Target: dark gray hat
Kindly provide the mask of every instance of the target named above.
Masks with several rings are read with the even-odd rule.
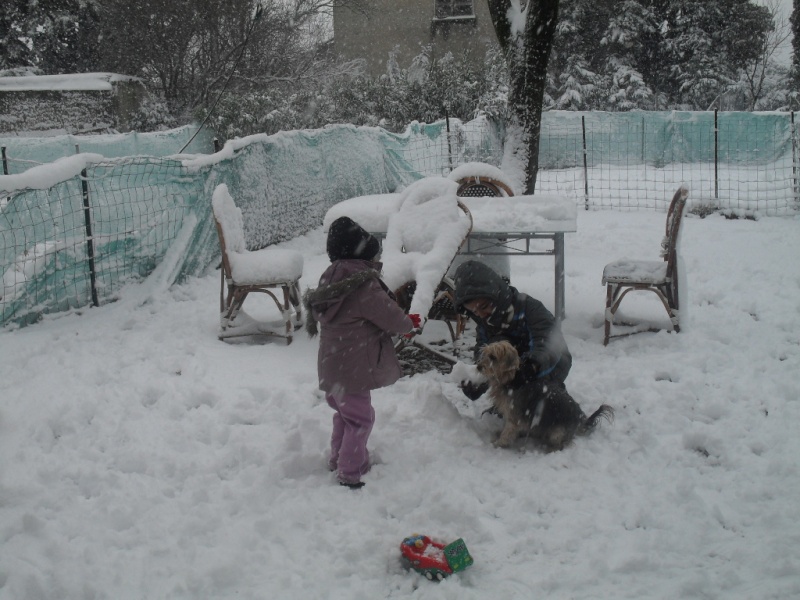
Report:
[[[349,217],[343,216],[338,218],[330,225],[327,240],[326,250],[331,261],[346,259],[352,259],[373,260],[380,252],[380,244],[378,240]]]

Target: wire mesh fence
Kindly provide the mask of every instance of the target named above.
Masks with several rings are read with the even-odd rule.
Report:
[[[536,191],[569,195],[587,209],[665,209],[675,189],[685,183],[692,191],[692,206],[706,209],[773,215],[795,214],[800,208],[800,190],[798,186],[798,135],[793,113],[640,112],[628,113],[585,113],[554,111],[543,114]],[[472,160],[500,166],[503,158],[503,136],[499,126],[489,120],[477,120],[466,125],[456,121],[446,127],[442,122],[421,128],[405,148],[405,155],[412,169],[424,175],[445,175],[456,166]]]
[[[692,206],[736,212],[775,215],[795,214],[800,208],[798,181],[797,133],[793,113],[559,113],[543,115],[537,191],[571,195],[587,209],[611,208],[626,209],[648,208],[665,210],[672,193],[681,183],[690,187]]]
[[[0,267],[3,273],[0,291],[0,323],[29,324],[45,314],[99,303],[112,299],[124,285],[147,276],[163,258],[176,236],[186,215],[204,190],[201,178],[187,178],[181,162],[150,158],[136,158],[118,162],[96,163],[75,177],[44,190],[25,190],[9,196],[0,214]]]
[[[499,123],[482,118],[465,123],[456,119],[446,119],[433,124],[414,124],[406,134],[407,140],[403,149],[403,154],[411,171],[424,176],[445,176],[457,166],[470,162],[483,162],[499,166],[503,158],[503,131]]]
[[[146,278],[171,252],[180,254],[177,278],[201,273],[218,260],[219,248],[210,213],[210,191],[219,183],[227,183],[245,216],[245,234],[251,250],[296,237],[320,225],[327,209],[340,200],[360,195],[394,192],[422,176],[444,175],[465,162],[486,162],[499,167],[503,160],[503,130],[486,118],[467,123],[451,120],[428,125],[414,124],[400,136],[375,128],[344,126],[241,140],[213,155],[191,160],[138,157],[104,159],[43,189],[34,189],[25,173],[0,178],[0,325],[33,323],[46,314],[112,301],[123,286]],[[694,207],[781,215],[799,213],[797,137],[793,114],[703,113],[546,113],[543,119],[537,192],[567,194],[585,209],[664,209],[677,186],[687,184]]]

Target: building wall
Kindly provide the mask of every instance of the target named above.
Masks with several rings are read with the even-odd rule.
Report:
[[[340,7],[334,7],[334,48],[338,55],[348,60],[362,58],[366,60],[369,74],[375,76],[385,74],[389,54],[395,47],[399,47],[398,62],[402,68],[407,68],[424,45],[431,44],[433,48],[433,56],[438,59],[449,51],[458,57],[467,51],[477,65],[483,62],[487,48],[497,43],[486,0],[474,0],[475,21],[434,24],[434,0],[372,0],[369,14],[365,15]]]

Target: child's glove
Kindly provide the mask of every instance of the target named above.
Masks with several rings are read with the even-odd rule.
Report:
[[[412,339],[416,335],[421,334],[421,319],[420,314],[412,313],[407,315],[411,319],[413,327],[411,331],[402,336],[407,339]]]

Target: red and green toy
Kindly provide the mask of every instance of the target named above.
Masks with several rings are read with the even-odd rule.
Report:
[[[462,571],[474,563],[464,541],[460,538],[447,545],[434,541],[424,535],[415,534],[404,539],[400,546],[402,558],[408,567],[420,573],[430,580],[441,580],[453,573]]]

